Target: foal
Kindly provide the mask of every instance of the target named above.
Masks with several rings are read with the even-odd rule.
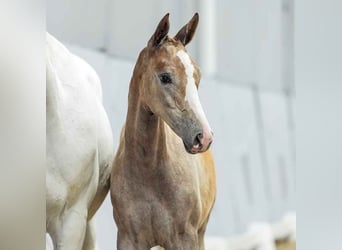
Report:
[[[111,179],[111,197],[114,211],[114,216],[118,229],[118,241],[117,245],[119,250],[145,250],[158,245],[171,250],[180,249],[191,250],[204,249],[204,235],[210,212],[214,203],[216,188],[214,163],[211,153],[208,149],[212,141],[212,133],[200,103],[197,89],[200,79],[199,69],[186,52],[185,47],[192,39],[198,23],[198,13],[180,30],[174,38],[168,37],[169,23],[169,14],[162,19],[147,45],[139,55],[130,84],[128,100],[128,110],[125,126],[122,131],[120,145],[114,161]]]

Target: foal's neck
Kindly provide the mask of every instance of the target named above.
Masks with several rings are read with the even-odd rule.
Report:
[[[128,155],[130,160],[135,161],[149,168],[157,167],[161,162],[165,160],[166,154],[166,147],[164,126],[164,122],[159,117],[152,113],[141,99],[140,96],[140,88],[141,84],[138,77],[133,77],[130,86],[128,101],[128,109],[125,128],[125,143],[126,147],[125,151]]]

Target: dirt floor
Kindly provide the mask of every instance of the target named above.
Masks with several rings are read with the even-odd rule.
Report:
[[[296,242],[294,241],[279,241],[281,242],[276,242],[276,249],[279,250],[296,250]]]

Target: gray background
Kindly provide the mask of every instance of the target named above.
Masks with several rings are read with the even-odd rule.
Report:
[[[58,39],[65,43],[70,50],[84,59],[95,68],[102,81],[104,96],[104,104],[112,125],[115,148],[119,142],[118,137],[126,115],[128,87],[135,60],[139,52],[146,44],[160,19],[166,12],[170,12],[171,34],[175,34],[179,28],[187,22],[197,10],[200,15],[200,22],[197,34],[189,48],[189,52],[196,60],[201,68],[203,75],[199,91],[202,103],[209,121],[215,133],[215,140],[213,147],[217,172],[217,199],[208,228],[208,235],[225,236],[244,232],[251,222],[259,220],[273,222],[279,220],[286,211],[295,210],[295,168],[293,56],[293,16],[294,8],[292,0],[261,0],[171,1],[150,0],[144,1],[93,0],[57,1],[47,0],[47,30]],[[108,196],[97,215],[98,243],[101,250],[114,249],[116,238],[116,231],[110,202]]]
[[[342,220],[342,183],[341,179],[342,173],[342,135],[341,131],[342,125],[342,32],[341,28],[342,20],[341,10],[342,6],[342,1],[334,0],[321,1],[317,0],[309,1],[296,1],[296,24],[295,33],[296,69],[295,73],[296,89],[296,110],[297,138],[296,143],[298,155],[297,159],[298,167],[296,175],[298,187],[296,191],[297,204],[298,228],[297,248],[301,250],[324,250],[341,250]]]

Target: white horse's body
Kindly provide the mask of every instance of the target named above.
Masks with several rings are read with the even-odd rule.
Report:
[[[52,239],[55,249],[62,250],[86,250],[95,249],[95,237],[91,219],[103,201],[109,189],[111,166],[113,154],[113,145],[111,128],[102,103],[102,96],[100,80],[95,72],[86,62],[72,54],[59,42],[47,33],[46,42],[46,140],[47,146],[46,195],[46,229]]]

